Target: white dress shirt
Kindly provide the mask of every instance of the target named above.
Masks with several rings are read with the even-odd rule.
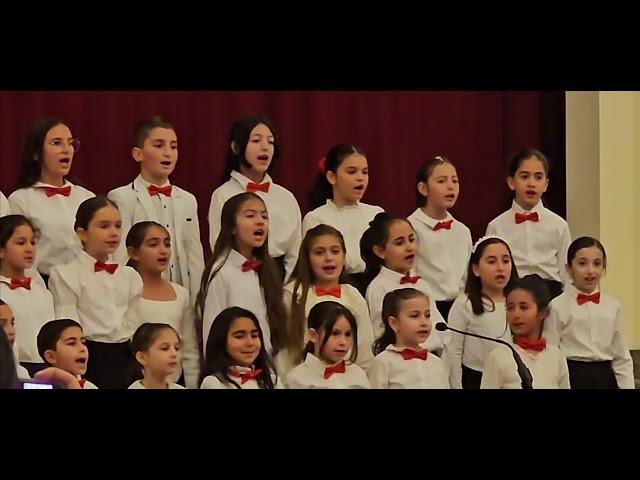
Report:
[[[633,369],[633,362],[625,339],[621,306],[617,301],[607,295],[600,293],[600,303],[587,302],[578,306],[577,297],[580,293],[573,284],[568,284],[564,292],[551,302],[551,311],[549,316],[545,321],[544,334],[548,341],[559,346],[567,359],[586,362],[595,361],[611,361],[618,387],[631,389],[635,388]],[[592,293],[598,293],[597,289]]]
[[[530,371],[533,379],[532,386],[536,389],[570,389],[568,369],[565,356],[556,346],[547,344],[546,348],[539,352],[531,352],[516,345],[514,347],[519,354],[523,362]],[[502,345],[498,345],[487,357],[481,383],[481,389],[522,389],[521,380],[518,374],[517,365],[510,349]]]
[[[405,349],[390,345],[374,358],[368,372],[371,388],[398,389],[449,389],[449,385],[447,369],[442,360],[429,352],[426,361],[418,358],[405,360],[399,352]]]
[[[328,378],[324,378],[325,370],[331,365],[309,353],[306,357],[305,361],[292,370],[286,378],[285,383],[289,389],[344,389],[371,388],[366,374],[358,365],[345,363],[345,373],[332,373]]]
[[[227,308],[237,306],[251,311],[258,319],[267,352],[271,351],[270,329],[267,316],[267,312],[264,294],[259,282],[258,273],[253,270],[242,272],[242,265],[248,260],[235,250],[231,249],[226,260],[224,254],[216,263],[212,270],[212,274],[224,260],[224,264],[210,282],[205,300],[203,315],[203,346],[206,355],[206,345],[210,330],[216,317]]]
[[[56,318],[69,318],[77,321],[81,324],[86,338],[92,341],[107,343],[120,343],[129,340],[134,332],[132,328],[135,323],[133,316],[135,306],[142,293],[143,285],[140,275],[132,267],[120,266],[112,275],[105,271],[94,272],[96,259],[82,251],[77,258],[65,265],[57,266],[52,269],[49,286],[53,295]]]
[[[260,191],[254,192],[264,200],[269,216],[269,255],[275,258],[283,255],[287,279],[296,264],[301,241],[301,212],[295,196],[285,188],[273,182],[272,178],[267,173],[262,183],[271,183],[268,193]],[[229,180],[213,192],[208,215],[210,244],[212,252],[221,228],[221,215],[223,207],[227,200],[236,195],[247,191],[247,184],[252,181],[237,171],[232,171]]]
[[[499,339],[512,343],[512,339],[510,329],[507,323],[505,306],[504,302],[495,304],[494,310],[491,311],[491,305],[487,299],[483,301],[485,312],[479,315],[474,314],[469,300],[466,294],[462,294],[454,301],[448,316],[448,325],[459,330]],[[450,380],[452,388],[462,389],[462,365],[479,372],[483,371],[486,358],[489,353],[500,344],[452,332],[451,331],[446,347],[447,357],[451,372]]]
[[[384,333],[384,326],[382,316],[382,308],[385,295],[389,292],[404,288],[413,288],[422,292],[429,298],[430,304],[432,327],[432,331],[424,345],[425,348],[439,356],[443,353],[446,336],[446,332],[440,332],[435,329],[436,323],[445,321],[438,310],[429,286],[423,279],[418,280],[415,284],[408,283],[404,284],[399,283],[404,275],[391,270],[383,266],[380,272],[369,285],[366,292],[366,297],[370,312],[370,316],[374,332],[374,337],[378,338]]]
[[[567,253],[571,240],[568,224],[565,220],[553,212],[544,207],[541,201],[528,212],[521,208],[514,200],[511,208],[491,221],[487,228],[487,235],[497,235],[504,239],[510,247],[520,277],[530,274],[539,274],[543,279],[559,281],[566,285],[566,267]],[[515,217],[516,213],[521,214],[538,213],[539,221],[525,221],[516,225]]]
[[[64,186],[71,186],[71,191],[68,197],[58,194],[48,197],[42,187],[57,187],[37,181],[32,187],[19,189],[12,193],[9,198],[12,213],[23,215],[31,220],[40,231],[40,236],[38,240],[38,252],[35,267],[45,275],[49,275],[52,267],[70,262],[83,249],[74,229],[75,217],[80,204],[86,200],[95,196],[91,191],[65,180]]]
[[[215,375],[209,375],[203,379],[200,389],[227,389],[234,390],[238,389],[234,385],[223,382]],[[249,379],[243,383],[240,377],[237,377],[230,374],[230,378],[238,384],[243,389],[261,389],[257,379]],[[240,375],[252,372],[251,368],[239,366],[235,366],[230,369]],[[273,381],[275,389],[282,389],[284,388],[280,379],[275,376],[271,376]]]
[[[11,279],[0,275],[0,298],[6,302],[13,312],[15,318],[16,342],[19,362],[40,363],[45,362],[38,353],[37,344],[37,336],[42,326],[49,321],[55,319],[53,299],[51,293],[37,282],[32,280],[30,289],[22,288],[10,289]]]
[[[364,232],[369,228],[369,224],[377,214],[384,211],[381,207],[359,202],[352,206],[337,207],[333,201],[328,199],[325,205],[321,206],[306,214],[302,224],[303,237],[309,229],[321,224],[325,224],[333,227],[342,233],[345,241],[346,251],[346,271],[350,273],[359,273],[365,271],[365,263],[360,254],[360,240]]]
[[[472,248],[471,231],[463,224],[453,218],[449,213],[445,220],[437,220],[430,217],[418,207],[408,219],[416,232],[419,241],[416,268],[417,273],[429,282],[436,301],[454,300],[463,289]],[[433,230],[438,223],[452,221],[450,229],[442,228]]]

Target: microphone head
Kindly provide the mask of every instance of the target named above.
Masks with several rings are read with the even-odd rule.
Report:
[[[446,323],[442,322],[438,322],[435,326],[435,329],[439,331],[444,331],[448,329],[448,327]]]

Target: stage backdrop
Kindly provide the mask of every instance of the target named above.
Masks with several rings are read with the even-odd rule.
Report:
[[[470,227],[474,240],[483,234],[489,221],[509,206],[510,195],[504,178],[510,154],[522,147],[533,147],[542,150],[552,161],[551,184],[546,196],[546,206],[565,217],[565,129],[564,92],[448,91],[444,92],[280,91],[233,92],[179,91],[33,91],[0,92],[0,189],[8,196],[15,188],[24,139],[31,124],[42,116],[60,117],[66,121],[75,137],[81,139],[81,150],[74,160],[72,172],[92,191],[102,193],[131,181],[138,173],[130,152],[133,128],[141,119],[158,114],[166,117],[176,127],[179,143],[179,161],[171,181],[197,195],[203,243],[208,254],[208,225],[206,220],[211,193],[219,185],[232,121],[247,112],[262,113],[272,118],[280,133],[282,149],[281,161],[274,174],[275,180],[294,193],[304,215],[308,209],[308,193],[317,174],[317,162],[336,143],[348,142],[360,145],[367,153],[370,169],[370,183],[364,201],[382,206],[387,210],[407,215],[414,210],[415,177],[418,167],[430,155],[445,154],[457,165],[462,192],[452,214]]]

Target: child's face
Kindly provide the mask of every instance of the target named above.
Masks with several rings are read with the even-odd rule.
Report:
[[[521,289],[516,289],[510,292],[506,300],[507,320],[510,326],[512,334],[521,337],[529,337],[534,336],[539,339],[541,330],[541,326],[545,316],[545,312],[539,311],[531,292]]]
[[[309,260],[316,284],[337,284],[345,263],[345,253],[339,240],[333,235],[321,235],[312,242],[309,255]]]
[[[334,196],[338,196],[345,201],[349,203],[355,203],[361,200],[365,193],[369,179],[367,158],[359,154],[352,154],[344,159],[338,168],[336,172],[327,172],[327,179],[334,189]]]
[[[15,270],[23,270],[32,267],[36,253],[36,237],[32,229],[29,225],[19,225],[16,229],[3,248],[0,248],[0,261]]]
[[[146,352],[137,352],[136,357],[143,366],[146,371],[153,372],[154,375],[165,377],[175,373],[179,367],[181,358],[181,346],[180,341],[174,329],[164,328],[158,335],[156,339]]]
[[[261,175],[265,174],[269,167],[273,158],[274,150],[274,136],[268,127],[263,124],[258,124],[251,132],[245,151],[245,159],[250,166],[251,170]]]
[[[80,228],[76,231],[84,244],[86,252],[96,258],[113,254],[120,243],[122,223],[119,210],[111,205],[107,205],[97,210],[88,226],[87,230]]]
[[[153,225],[147,229],[144,240],[139,248],[130,248],[130,257],[137,262],[140,270],[156,273],[162,273],[167,269],[171,256],[171,244],[170,237],[166,230],[158,226]]]
[[[309,332],[309,337],[315,346],[315,356],[331,364],[337,363],[343,360],[351,350],[353,346],[353,333],[350,325],[347,319],[342,315],[335,323],[331,331],[328,333],[323,329],[318,332],[311,328]],[[320,353],[319,349],[327,334],[329,337],[324,347]]]
[[[378,246],[374,246],[374,253],[383,259],[384,265],[389,269],[396,272],[404,274],[408,274],[415,264],[415,255],[418,246],[415,233],[411,225],[406,221],[399,220],[392,223],[389,230],[389,234],[387,244],[382,249]]]
[[[265,243],[269,230],[269,219],[267,210],[265,205],[262,201],[252,198],[247,200],[242,204],[236,217],[236,225],[234,232],[238,245],[245,245],[252,248],[259,248]]]
[[[417,348],[428,339],[432,329],[432,324],[429,300],[423,296],[413,298],[401,301],[399,312],[397,317],[391,316],[389,319],[389,324],[396,334],[397,344],[401,346],[413,348]]]
[[[428,203],[437,208],[443,208],[448,210],[454,206],[459,194],[459,185],[457,173],[455,167],[451,164],[442,164],[436,166],[433,170],[426,184],[422,183],[418,186],[420,193],[428,198]]]
[[[41,164],[41,175],[47,174],[55,177],[60,176],[64,177],[68,175],[70,171],[73,158],[75,152],[74,143],[70,129],[65,125],[59,124],[48,131],[45,137],[43,151],[43,156]]]
[[[15,324],[15,319],[12,311],[10,307],[6,305],[0,305],[0,325],[5,332],[12,346],[14,345],[16,337]]]
[[[175,168],[178,158],[178,145],[177,136],[174,130],[160,127],[156,127],[149,132],[149,136],[146,139],[142,148],[134,147],[132,153],[135,161],[140,163],[142,172],[153,179],[165,181],[171,174]]]
[[[598,285],[604,271],[604,259],[602,251],[596,246],[592,246],[585,248],[579,249],[572,261],[570,266],[567,267],[567,272],[571,277],[576,288],[581,291],[586,293],[590,293],[594,291]]]
[[[511,257],[507,248],[503,243],[492,243],[484,249],[478,265],[472,264],[473,274],[480,278],[483,289],[492,292],[503,290],[509,281],[511,276],[512,266]]]
[[[541,161],[534,156],[522,162],[514,177],[508,177],[507,181],[509,188],[515,192],[515,201],[526,210],[530,210],[539,202],[542,195],[547,189],[549,182],[545,172],[544,167]]]
[[[236,365],[249,368],[253,365],[261,350],[261,344],[258,327],[251,318],[243,317],[235,319],[232,323],[227,336],[227,351],[232,360]]]
[[[55,351],[49,350],[45,351],[45,357],[50,365],[59,368],[76,376],[80,376],[86,373],[88,357],[88,350],[85,343],[86,341],[82,329],[76,326],[72,326],[65,329],[57,342]]]

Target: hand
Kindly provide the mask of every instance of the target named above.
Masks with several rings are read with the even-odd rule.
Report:
[[[65,389],[81,389],[78,379],[73,375],[61,369],[53,367],[50,367],[38,372],[34,376],[35,379],[50,383],[54,383],[61,386]]]

